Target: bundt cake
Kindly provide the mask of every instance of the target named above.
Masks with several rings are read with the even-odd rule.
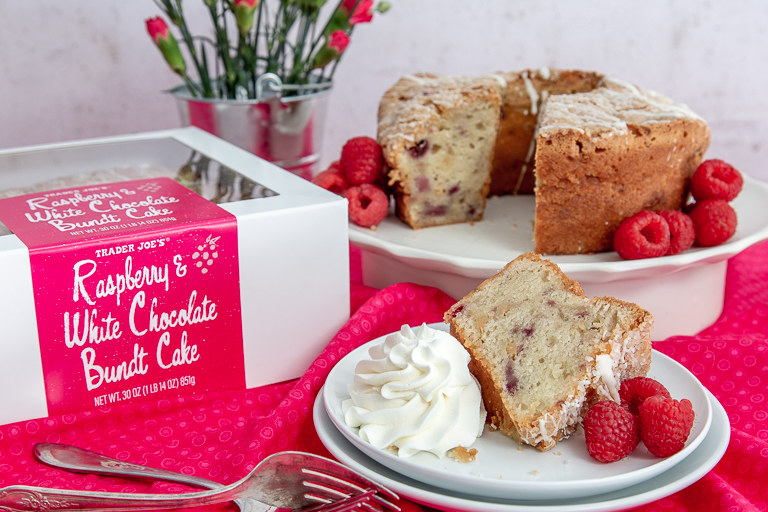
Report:
[[[587,298],[579,283],[567,277],[558,266],[534,253],[527,253],[518,257],[451,307],[443,316],[452,333],[471,354],[470,370],[480,383],[490,426],[515,439],[543,451],[550,449],[562,438],[572,433],[590,404],[601,399],[618,399],[618,387],[624,379],[646,375],[650,367],[652,315],[636,305],[608,297]]]
[[[579,254],[611,250],[613,233],[622,219],[644,210],[680,209],[687,201],[690,177],[709,146],[709,128],[705,122],[687,107],[651,92],[594,72],[550,70],[545,68],[471,78],[445,78],[427,74],[405,76],[383,95],[379,110],[378,134],[394,190],[397,215],[413,228],[481,220],[485,204],[483,191],[493,195],[533,192],[535,196],[534,251],[545,254]],[[492,160],[491,183],[484,184],[486,159]],[[493,141],[489,155],[489,136]]]

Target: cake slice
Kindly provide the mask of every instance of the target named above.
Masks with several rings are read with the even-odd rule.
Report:
[[[389,170],[389,181],[393,186],[397,216],[413,228],[482,220],[490,183],[491,166],[499,121],[501,81],[492,77],[443,77],[423,73],[403,77],[383,95],[378,111],[378,138]]]
[[[587,298],[579,284],[565,275],[558,266],[534,253],[521,255],[452,306],[444,315],[452,333],[467,349],[471,355],[470,370],[480,383],[490,426],[522,443],[529,444],[543,451],[550,449],[561,439],[572,433],[590,404],[603,399],[618,400],[618,388],[622,380],[648,374],[651,358],[650,332],[654,321],[652,315],[636,305],[608,297]]]

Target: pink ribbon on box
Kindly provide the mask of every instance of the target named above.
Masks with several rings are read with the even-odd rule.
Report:
[[[57,190],[9,198],[0,201],[0,218],[28,246],[48,413],[59,414],[102,405],[245,386],[240,299],[236,217],[167,177]]]

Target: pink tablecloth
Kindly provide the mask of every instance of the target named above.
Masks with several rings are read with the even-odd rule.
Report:
[[[102,490],[142,491],[182,489],[178,486],[88,475],[74,475],[36,463],[32,456],[32,445],[42,441],[70,443],[133,462],[143,463],[229,483],[246,474],[259,460],[276,451],[301,450],[329,455],[314,431],[311,409],[315,397],[332,365],[355,347],[371,339],[398,329],[403,323],[441,322],[442,314],[454,301],[437,289],[402,283],[379,291],[360,285],[359,254],[352,248],[352,316],[345,326],[341,329],[300,379],[253,389],[107,407],[84,413],[44,418],[0,427],[0,485],[23,484]],[[638,509],[683,511],[768,510],[768,264],[768,242],[742,252],[729,262],[724,313],[716,323],[696,336],[677,337],[655,342],[655,348],[673,357],[693,372],[724,406],[731,421],[731,441],[724,458],[710,473],[687,489]]]

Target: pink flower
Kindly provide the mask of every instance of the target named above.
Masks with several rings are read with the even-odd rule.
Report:
[[[181,53],[177,42],[163,18],[155,17],[146,20],[146,27],[149,34],[169,65],[173,71],[184,77],[186,70],[186,64],[184,58]]]
[[[146,28],[149,34],[157,45],[161,39],[168,39],[169,35],[170,35],[168,26],[162,18],[158,17],[154,17],[146,20]]]
[[[373,17],[372,9],[374,4],[374,0],[360,0],[358,4],[358,0],[343,0],[341,6],[342,9],[352,13],[349,18],[350,25],[354,25],[360,23],[366,23],[371,21]]]
[[[348,34],[342,30],[334,30],[330,35],[327,45],[330,49],[332,49],[336,51],[338,55],[342,54],[350,42],[350,38]]]
[[[241,34],[247,34],[253,26],[254,18],[254,14],[260,0],[235,0],[233,9],[236,17],[236,23]]]
[[[366,23],[371,21],[373,17],[372,9],[374,4],[373,0],[361,0],[355,10],[350,17],[349,22],[352,26],[359,23]]]

